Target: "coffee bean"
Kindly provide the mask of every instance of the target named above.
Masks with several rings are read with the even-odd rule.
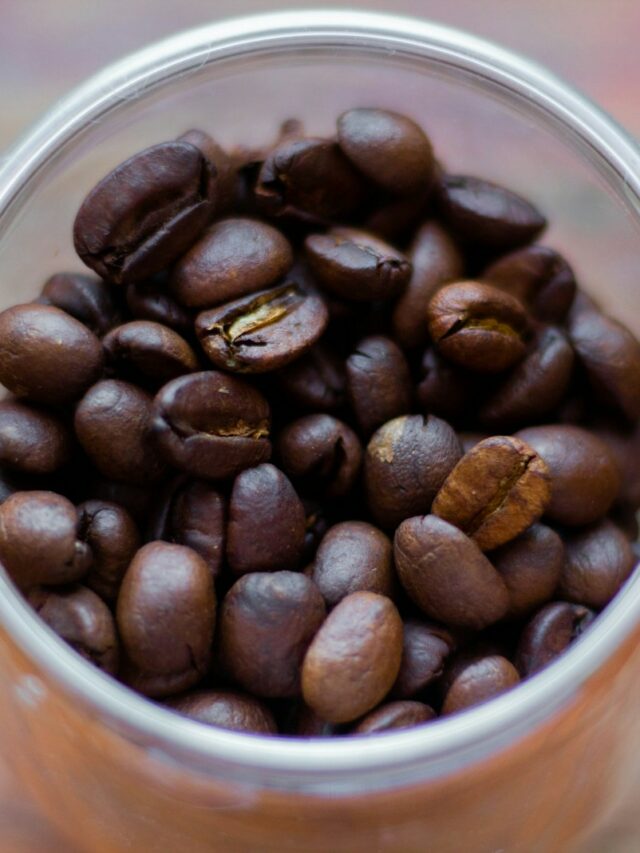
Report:
[[[398,674],[402,652],[402,623],[395,605],[386,597],[365,591],[355,592],[343,599],[330,614],[314,638],[305,656],[302,671],[302,688],[304,701],[322,718],[335,723],[351,722],[375,707],[388,693]]]
[[[421,702],[413,701],[397,701],[384,704],[368,714],[353,728],[351,733],[357,735],[372,735],[394,730],[407,729],[428,722],[436,717],[435,711],[429,706]]]
[[[75,273],[59,273],[51,276],[45,283],[37,300],[39,304],[53,306],[64,311],[85,325],[97,336],[101,337],[118,322],[119,312],[109,287],[103,280],[89,276]]]
[[[522,678],[529,677],[545,667],[566,650],[569,645],[589,627],[595,617],[594,612],[581,605],[562,602],[554,602],[544,606],[533,617],[523,631],[516,655],[516,666]]]
[[[325,618],[325,606],[321,595],[314,583],[302,574],[284,571],[271,573],[254,572],[239,579],[227,594],[222,603],[220,615],[220,657],[233,680],[255,695],[267,697],[283,697],[299,695],[300,689],[300,670],[308,645]]]
[[[99,378],[103,362],[102,348],[98,339],[85,325],[58,308],[33,304],[13,306],[0,313],[0,382],[16,396],[47,404],[64,404],[79,398],[89,386]]]
[[[215,579],[221,573],[225,551],[227,509],[225,497],[209,483],[197,480],[192,481],[180,488],[173,494],[169,511],[167,535],[173,542],[190,547],[204,559]]]
[[[13,400],[1,400],[0,405],[0,464],[20,472],[38,475],[49,474],[58,470],[70,461],[73,448],[73,440],[68,430],[60,420],[43,409]]]
[[[303,499],[303,504],[305,512],[305,537],[302,562],[308,562],[314,559],[319,544],[328,530],[328,521],[322,504],[317,501],[309,499]],[[309,567],[312,571],[313,566]]]
[[[233,204],[235,197],[235,188],[237,174],[233,159],[211,136],[199,129],[192,129],[180,135],[176,141],[189,143],[199,149],[210,165],[208,197],[213,200],[214,213],[216,216],[226,212]]]
[[[193,372],[198,369],[198,359],[188,343],[173,330],[158,323],[144,320],[138,320],[119,326],[108,333],[103,340],[107,366],[120,377],[156,388],[181,375]]]
[[[434,170],[434,158],[431,143],[420,127],[407,117],[391,111],[359,108],[347,111],[338,118],[338,140],[341,148],[359,171],[376,184],[391,193],[402,194],[415,192],[416,188],[431,181]]]
[[[424,351],[421,363],[421,380],[417,387],[417,397],[421,408],[427,414],[432,414],[450,421],[459,421],[477,410],[477,396],[481,389],[478,374],[466,371],[449,363],[434,349],[430,347]]]
[[[144,282],[132,283],[126,288],[126,298],[127,306],[132,316],[137,320],[145,320],[159,323],[172,329],[182,335],[187,335],[193,330],[193,319],[189,310],[178,304],[170,295],[162,290],[166,283],[155,277]]]
[[[456,645],[454,639],[449,632],[434,623],[423,622],[411,619],[404,622],[403,629],[403,649],[401,665],[397,678],[390,694],[399,699],[409,699],[437,680],[443,673],[446,661]]]
[[[320,342],[314,346],[303,356],[274,374],[278,389],[295,405],[309,411],[333,412],[341,407],[345,400],[346,386],[344,367],[341,360],[334,351]]]
[[[93,556],[93,563],[83,583],[100,596],[104,601],[111,603],[116,600],[122,579],[128,567],[141,544],[139,532],[133,519],[125,509],[113,503],[93,499],[78,505],[79,523],[79,539],[86,543]]]
[[[412,233],[430,212],[430,202],[434,187],[435,182],[417,188],[417,192],[411,195],[395,196],[383,191],[372,209],[368,209],[362,224],[364,229],[377,235],[382,239],[393,242],[406,239],[406,235]]]
[[[279,733],[273,716],[265,704],[251,696],[234,690],[199,690],[168,699],[165,706],[203,724],[231,731],[268,735],[274,735]]]
[[[241,218],[231,218],[216,222],[182,258],[173,269],[171,280],[171,289],[179,302],[190,307],[205,308],[235,300],[275,285],[289,270],[294,262],[290,244],[280,231],[267,224],[256,220]]]
[[[38,491],[23,491],[9,496],[0,507],[0,561],[14,582],[23,590],[39,584],[52,585],[71,583],[84,577],[91,565],[92,555],[90,548],[79,537],[79,520],[77,511],[68,499],[52,492]]]
[[[412,400],[412,390],[409,366],[401,349],[390,339],[383,336],[371,336],[359,342],[355,350],[346,361],[347,392],[351,406],[362,430],[365,434],[370,434],[381,425],[394,418],[410,411]]]
[[[551,480],[551,500],[545,511],[548,518],[561,524],[575,526],[589,524],[601,518],[607,513],[620,489],[620,481],[614,459],[605,444],[594,435],[586,430],[575,426],[558,424],[525,428],[516,434],[534,449],[544,461],[549,469]]]
[[[144,527],[149,513],[151,509],[155,495],[143,486],[119,482],[98,476],[95,476],[90,480],[87,491],[93,499],[116,504],[126,510],[140,527]]]
[[[113,676],[118,671],[119,645],[113,616],[105,603],[91,590],[78,584],[55,591],[35,588],[28,596],[28,601],[42,620],[80,655],[101,670]]]
[[[447,625],[481,630],[504,617],[510,604],[508,590],[500,575],[480,550],[475,542],[451,524],[433,515],[409,518],[397,528],[394,540],[394,559],[399,578],[407,594],[427,616]]]
[[[487,373],[498,373],[516,364],[525,354],[525,337],[528,322],[526,312],[518,300],[506,293],[488,285],[472,281],[464,281],[444,286],[434,295],[429,304],[427,314],[429,332],[438,349],[446,358],[467,369]]]
[[[240,379],[214,371],[208,371],[181,377],[169,383],[160,390],[154,401],[153,431],[159,448],[170,463],[179,469],[195,476],[215,479],[231,477],[248,467],[252,467],[270,458],[271,446],[269,441],[270,415],[268,403],[258,391]]]
[[[101,276],[118,284],[141,280],[166,267],[182,254],[195,240],[212,215],[214,198],[211,194],[211,165],[195,146],[184,142],[165,142],[141,151],[118,166],[93,188],[82,204],[74,222],[74,245],[81,260]]]
[[[251,572],[265,572],[296,569],[299,565],[304,547],[305,531],[305,513],[303,505],[287,477],[272,464],[264,464],[244,471],[237,476],[232,489],[229,506],[229,520],[226,551],[228,564],[235,576]]]
[[[457,668],[445,696],[442,708],[442,714],[447,715],[458,712],[485,702],[515,687],[520,681],[517,669],[504,657],[499,655],[489,655],[468,661]]]
[[[330,737],[336,734],[336,726],[321,718],[311,709],[302,702],[299,702],[292,715],[292,718],[287,727],[287,731],[297,737],[308,738],[321,738]]]
[[[620,504],[627,505],[633,510],[640,508],[640,423],[632,429],[625,429],[614,421],[605,421],[596,425],[592,430],[607,446],[616,464],[622,485],[617,496]]]

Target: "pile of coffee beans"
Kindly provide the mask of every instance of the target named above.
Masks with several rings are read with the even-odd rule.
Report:
[[[554,660],[582,633],[619,590],[634,568],[640,488],[640,344],[577,287],[573,270],[558,252],[537,242],[546,226],[545,217],[522,196],[481,178],[450,174],[436,158],[424,131],[407,117],[377,109],[352,109],[339,117],[334,138],[308,137],[299,122],[288,121],[268,149],[226,151],[199,129],[136,154],[101,180],[82,203],[72,231],[76,252],[97,276],[63,272],[48,279],[38,298],[0,313],[0,380],[11,394],[0,403],[0,562],[45,623],[87,660],[146,697],[206,724],[246,732],[300,736],[365,735],[427,723],[500,695]]]

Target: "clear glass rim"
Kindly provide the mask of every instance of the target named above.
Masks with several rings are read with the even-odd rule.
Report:
[[[371,738],[304,740],[250,736],[201,726],[142,699],[85,663],[40,622],[4,575],[0,572],[0,622],[17,646],[90,713],[133,742],[152,750],[156,757],[220,777],[259,786],[333,794],[388,788],[449,773],[500,750],[532,731],[576,696],[582,686],[615,652],[640,622],[640,575],[637,571],[621,593],[591,629],[561,659],[520,687],[486,705],[424,727]],[[270,51],[328,47],[391,51],[413,58],[435,61],[485,78],[521,98],[546,117],[548,125],[558,125],[586,143],[602,163],[622,178],[627,202],[640,212],[640,151],[624,131],[594,105],[539,66],[493,44],[454,29],[413,18],[333,10],[276,13],[227,20],[180,34],[136,53],[102,71],[55,106],[8,154],[0,166],[0,220],[6,216],[13,200],[55,152],[88,124],[142,91],[208,63],[225,58]]]

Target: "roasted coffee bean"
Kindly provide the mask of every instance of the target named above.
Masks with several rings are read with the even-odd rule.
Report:
[[[181,375],[193,372],[198,369],[198,358],[187,342],[173,330],[158,323],[144,320],[138,320],[119,326],[108,333],[103,340],[107,366],[120,377],[156,388]]]
[[[267,697],[281,697],[294,696],[300,694],[300,669],[308,646],[325,617],[325,606],[321,594],[313,582],[302,574],[284,571],[272,573],[254,572],[239,579],[223,599],[220,615],[220,657],[225,669],[234,681],[255,695]]]
[[[460,528],[484,551],[496,548],[515,538],[543,515],[551,499],[550,473],[545,463],[533,448],[520,439],[509,436],[495,436],[482,441],[465,454],[448,476],[434,500],[432,510],[434,514]]]
[[[151,147],[136,154],[118,166],[93,188],[82,204],[74,222],[74,245],[81,259],[101,276],[118,284],[141,280],[165,268],[188,249],[212,216],[214,198],[212,194],[211,165],[198,148],[186,142],[166,142]]]
[[[310,708],[300,701],[293,711],[292,718],[287,727],[288,732],[297,737],[308,738],[321,738],[330,737],[336,734],[336,726],[321,718]]]
[[[290,244],[280,231],[265,223],[247,218],[230,218],[219,221],[187,252],[174,267],[171,279],[171,290],[181,304],[197,308],[205,308],[235,300],[275,285],[289,270],[293,263],[293,254]]]
[[[199,149],[210,164],[208,197],[213,200],[214,212],[216,216],[226,212],[233,204],[235,196],[235,187],[237,174],[233,159],[211,136],[199,129],[191,129],[178,137],[177,141],[189,143]]]
[[[98,339],[85,325],[56,307],[33,304],[13,306],[0,313],[0,382],[16,396],[47,404],[65,404],[79,398],[89,386],[99,378],[103,364],[102,348]]]
[[[406,620],[403,626],[403,651],[400,669],[390,695],[400,699],[410,699],[439,678],[444,671],[445,663],[455,646],[454,638],[449,632],[434,623],[411,620]]]
[[[201,680],[208,669],[216,615],[216,596],[210,571],[203,559],[188,547],[160,542],[151,542],[139,550],[125,574],[117,601],[117,623],[124,653],[134,666],[149,676],[160,676],[168,680],[164,685],[155,685],[146,694],[161,697],[169,687],[176,687],[169,682],[176,678],[183,686],[174,690],[185,689]]]
[[[314,346],[303,356],[274,375],[278,389],[294,404],[308,411],[332,412],[340,408],[344,402],[346,393],[346,381],[343,363],[336,353],[321,342]]]
[[[305,512],[301,501],[287,477],[272,464],[264,464],[243,471],[236,477],[230,497],[226,552],[229,567],[236,576],[250,572],[266,572],[297,569],[300,563],[304,547],[305,531]]]
[[[402,622],[395,606],[388,598],[371,592],[355,592],[343,599],[330,614],[314,638],[305,656],[302,671],[302,691],[305,702],[322,718],[334,723],[350,722],[371,710],[387,695],[398,674],[402,652]]]
[[[598,520],[607,513],[620,489],[620,480],[614,459],[604,442],[586,430],[575,426],[559,424],[522,429],[517,435],[534,449],[544,461],[549,469],[551,480],[551,500],[545,511],[548,518],[561,524],[573,526],[585,525]]]
[[[435,349],[430,347],[425,350],[421,363],[421,380],[417,387],[417,396],[419,404],[425,414],[431,414],[450,421],[459,421],[471,412],[475,412],[477,406],[476,401],[479,390],[479,381],[478,374],[465,371],[442,358]]]
[[[407,413],[411,410],[412,392],[410,369],[402,350],[390,339],[383,336],[373,336],[364,339],[357,344],[356,349],[349,357],[346,362],[347,393],[352,408],[363,432],[368,435],[380,426],[393,418]]]
[[[258,391],[240,379],[214,371],[208,371],[177,378],[162,388],[154,400],[153,430],[158,446],[169,462],[177,468],[195,476],[215,479],[231,477],[248,467],[252,467],[268,459],[271,453],[271,445],[269,441],[270,415],[268,403]]]
[[[413,701],[397,701],[384,704],[368,714],[353,728],[351,733],[357,735],[372,735],[394,730],[406,729],[426,723],[436,717],[435,711],[429,706],[421,702]]]
[[[565,537],[566,557],[560,578],[558,590],[560,597],[597,609],[604,607],[618,591],[633,569],[637,561],[628,538],[612,521],[606,519],[597,524],[574,532]]]
[[[306,352],[320,338],[328,322],[328,311],[324,302],[318,295],[305,290],[292,280],[270,290],[258,292],[201,313],[196,320],[196,333],[207,356],[215,365],[234,372],[261,373],[285,366]]]
[[[108,607],[95,592],[80,585],[72,585],[56,591],[52,590],[34,589],[28,596],[29,602],[42,620],[80,655],[98,668],[111,675],[116,675],[118,670],[119,646],[114,620]]]
[[[40,408],[12,400],[2,400],[0,404],[0,464],[16,471],[38,475],[54,473],[70,461],[73,447],[73,440],[71,434],[59,419]]]
[[[455,669],[444,699],[442,710],[443,716],[458,712],[482,703],[511,689],[519,683],[520,679],[517,669],[505,657],[498,655],[490,655],[466,661]]]
[[[617,466],[621,483],[618,499],[622,506],[627,505],[633,510],[640,508],[640,423],[632,429],[626,429],[612,421],[604,421],[591,429],[608,447]]]
[[[573,302],[576,291],[576,283],[573,271],[565,259],[551,248],[535,245],[508,254],[489,266],[482,276],[484,280],[516,297],[528,307],[536,318],[547,323],[560,323],[564,320]]]
[[[391,541],[384,533],[368,523],[359,521],[347,521],[334,525],[324,537],[317,551],[311,576],[322,594],[328,606],[333,606],[348,595],[357,591],[368,591],[392,597],[395,584]]]
[[[401,253],[375,235],[352,228],[333,228],[327,234],[312,234],[305,239],[305,248],[310,267],[320,284],[334,295],[347,300],[358,302],[391,299],[400,295],[406,286],[411,274],[411,264]]]
[[[360,108],[347,111],[337,119],[338,139],[341,148],[358,170],[377,185],[394,194],[413,194],[417,188],[430,182],[434,172],[434,157],[430,140],[419,126],[407,117],[391,111]]]
[[[79,537],[79,519],[77,510],[68,499],[52,492],[38,491],[23,491],[9,496],[0,506],[0,562],[17,585],[24,590],[39,584],[52,585],[71,583],[84,577],[91,565],[92,557],[91,549]]]
[[[389,193],[382,192],[373,209],[369,209],[363,220],[363,228],[375,234],[381,238],[392,242],[405,240],[407,235],[412,233],[426,217],[430,211],[430,202],[435,182],[416,189],[419,191],[411,195],[395,196]]]
[[[525,245],[538,237],[547,224],[545,219],[535,207],[521,196],[496,184],[475,177],[447,175],[441,181],[438,193],[440,213],[454,237],[468,244],[493,251],[504,251]]]
[[[78,405],[75,415],[75,428],[77,437],[85,452],[102,475],[109,478],[135,484],[155,483],[162,479],[166,472],[165,464],[150,440],[150,429],[152,421],[152,397],[145,391],[129,383],[119,380],[104,380],[91,387]]]
[[[124,575],[141,544],[139,532],[133,519],[127,511],[117,504],[93,499],[78,505],[79,523],[79,539],[89,547],[93,557],[92,565],[84,580],[84,584],[96,593],[105,601],[110,603],[115,601]]]
[[[472,539],[451,524],[433,515],[408,518],[397,529],[394,540],[394,559],[399,578],[407,594],[429,617],[451,626],[480,630],[504,617],[509,607],[509,594],[503,579]]]
[[[329,415],[318,414],[305,416],[291,423],[280,432],[278,450],[283,469],[300,487],[304,492],[320,494],[328,498],[342,497],[348,493],[354,485],[360,471],[362,460],[362,445],[353,430],[341,421]]]
[[[172,329],[182,335],[188,335],[193,330],[193,319],[189,310],[182,306],[163,290],[165,282],[158,280],[158,276],[147,281],[130,284],[126,290],[126,298],[127,306],[134,319],[156,322]]]
[[[544,606],[533,617],[523,631],[516,654],[516,666],[522,678],[531,676],[545,667],[566,650],[569,645],[589,627],[595,617],[594,612],[581,605],[562,602],[554,602]]]
[[[249,695],[233,690],[200,690],[167,699],[165,706],[200,723],[231,731],[268,735],[277,735],[278,730],[273,716],[264,703]]]
[[[59,273],[51,276],[46,282],[37,301],[40,304],[54,306],[64,311],[85,325],[96,335],[100,337],[117,324],[119,317],[119,310],[116,305],[109,287],[103,280],[89,276],[76,273]]]
[[[169,509],[167,535],[175,542],[189,547],[201,556],[208,565],[214,579],[219,575],[222,569],[225,551],[227,512],[227,503],[225,497],[208,482],[196,480],[188,483],[173,494]]]
[[[562,540],[554,530],[542,524],[534,524],[520,536],[491,553],[491,561],[502,577],[507,587],[510,598],[508,618],[518,618],[526,615],[552,598],[558,583],[565,559],[565,551]]]
[[[307,499],[303,499],[303,504],[305,512],[305,538],[302,561],[304,563],[314,559],[319,544],[328,530],[328,521],[322,504],[318,501]]]
[[[528,323],[526,312],[518,300],[506,293],[488,285],[473,281],[463,281],[444,286],[434,295],[429,304],[427,314],[429,332],[439,351],[448,359],[465,368],[483,373],[498,373],[514,365],[525,355],[525,339]]]
[[[127,511],[141,528],[145,525],[156,496],[142,485],[129,484],[111,480],[97,475],[90,480],[87,491],[93,499],[117,504]]]

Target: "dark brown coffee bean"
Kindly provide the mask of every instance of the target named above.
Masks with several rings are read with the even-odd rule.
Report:
[[[445,480],[462,455],[461,445],[453,429],[445,422],[433,416],[410,415],[393,419],[378,429],[369,442],[365,457],[365,483],[368,505],[375,519],[384,527],[393,528],[406,518],[429,511],[432,501]]]
[[[274,735],[279,732],[272,714],[264,704],[252,696],[232,690],[199,690],[166,700],[165,705],[175,711],[201,723],[223,729],[233,731],[267,735]]]
[[[214,371],[208,371],[181,377],[169,383],[160,390],[154,401],[153,429],[158,446],[169,462],[177,468],[194,476],[216,479],[229,477],[269,459],[271,452],[269,437],[270,415],[268,403],[260,393],[242,380]]]
[[[193,319],[189,310],[180,305],[162,289],[166,283],[162,281],[158,281],[156,277],[144,282],[130,284],[126,290],[126,298],[127,306],[134,319],[156,322],[168,327],[182,335],[189,334],[193,328]]]
[[[46,282],[37,301],[40,304],[54,306],[64,311],[85,325],[96,335],[101,337],[118,322],[119,312],[108,285],[103,280],[89,276],[75,273],[58,273],[50,277]]]
[[[237,173],[233,159],[213,138],[206,133],[198,129],[191,129],[178,137],[177,141],[189,143],[199,149],[210,165],[208,197],[213,200],[214,212],[216,216],[225,212],[233,205],[235,194],[235,188]]]
[[[321,718],[310,708],[300,701],[294,710],[291,721],[287,727],[287,731],[296,737],[309,738],[323,738],[330,737],[336,734],[336,726]]]
[[[196,320],[196,333],[207,356],[216,366],[236,372],[259,373],[283,367],[302,355],[320,338],[328,322],[328,311],[322,299],[294,282],[288,282],[270,290],[261,291],[201,313]]]
[[[573,271],[567,262],[559,253],[547,247],[535,245],[508,254],[489,266],[483,274],[483,279],[494,286],[506,291],[528,306],[535,317],[543,322],[552,323],[560,323],[565,319],[574,299],[576,291],[576,283]]]
[[[236,576],[250,572],[265,572],[297,569],[300,563],[304,547],[305,531],[305,512],[301,501],[287,477],[272,464],[265,464],[243,471],[235,479],[230,498],[226,553],[229,566]]]
[[[209,483],[197,480],[189,483],[174,494],[171,503],[168,521],[168,534],[172,541],[189,547],[201,556],[208,565],[214,579],[221,573],[225,551],[227,510],[225,497]]]
[[[455,646],[454,638],[449,632],[434,623],[423,622],[415,620],[406,620],[403,626],[403,654],[399,673],[390,694],[399,699],[410,699],[439,678],[444,671],[445,663]]]
[[[346,391],[346,381],[343,363],[334,350],[320,342],[314,346],[303,356],[274,375],[279,390],[283,392],[290,401],[301,408],[311,411],[332,412],[340,408],[344,402]]]
[[[180,680],[184,689],[200,681],[208,669],[216,615],[216,597],[211,574],[205,562],[193,551],[187,547],[161,542],[152,542],[138,551],[123,580],[117,602],[117,623],[124,651],[133,665],[148,675]],[[163,696],[165,691],[161,687],[146,695]]]
[[[444,286],[434,296],[429,303],[427,314],[429,332],[438,349],[444,356],[460,366],[479,372],[496,373],[508,369],[525,355],[525,337],[528,322],[526,313],[521,303],[509,294],[487,285],[473,281],[464,281]]]
[[[75,415],[75,430],[83,449],[103,476],[135,484],[157,483],[166,473],[165,464],[150,441],[150,430],[152,419],[152,396],[136,386],[120,380],[104,380],[91,387],[78,405]]]
[[[563,602],[554,602],[546,605],[535,614],[523,631],[516,654],[516,666],[522,678],[527,678],[544,668],[567,649],[569,645],[589,627],[595,617],[594,613],[585,606]]]
[[[321,494],[329,498],[341,497],[347,494],[354,485],[360,471],[362,460],[362,447],[356,434],[343,422],[329,415],[318,414],[303,417],[293,422],[283,429],[279,436],[278,451],[283,469],[306,492]]]
[[[347,390],[350,403],[362,430],[366,434],[370,434],[380,426],[393,418],[407,413],[411,410],[412,396],[411,377],[408,363],[401,349],[390,339],[383,336],[371,336],[360,341],[355,350],[346,361]]]
[[[40,589],[33,590],[28,597],[29,602],[42,620],[59,636],[86,660],[110,675],[116,675],[118,669],[119,653],[119,645],[113,616],[105,603],[91,590],[79,585],[73,585],[57,591]]]
[[[255,572],[240,578],[227,594],[222,603],[220,615],[220,657],[233,680],[255,695],[267,697],[283,697],[299,695],[300,689],[300,669],[308,646],[325,617],[325,606],[321,595],[314,583],[302,574],[284,571],[272,573]]]
[[[79,210],[74,223],[74,245],[81,259],[102,277],[119,284],[143,279],[166,267],[189,248],[213,214],[213,199],[211,195],[211,165],[195,146],[184,142],[167,142],[145,149],[118,166],[91,190]]]
[[[442,180],[439,190],[439,206],[442,217],[456,238],[468,244],[496,251],[504,251],[525,245],[535,239],[547,225],[546,220],[536,208],[521,196],[496,184],[475,177],[446,175]]]
[[[320,717],[334,723],[350,722],[371,710],[386,696],[398,674],[402,652],[402,622],[395,606],[388,598],[371,592],[355,592],[342,600],[330,614],[314,638],[305,656],[302,671],[302,688],[304,700]]]
[[[552,598],[557,586],[565,559],[565,551],[562,540],[556,532],[542,524],[534,524],[520,536],[492,553],[491,560],[506,584],[510,598],[508,618],[516,618],[526,615]]]
[[[138,320],[119,326],[108,333],[103,340],[107,366],[120,377],[156,388],[181,375],[193,372],[198,369],[198,359],[189,344],[173,330],[158,323],[144,320]]]
[[[483,703],[515,687],[519,683],[520,678],[516,669],[505,657],[498,655],[489,655],[467,661],[457,668],[445,696],[442,708],[442,715],[449,715]]]
[[[434,170],[434,158],[431,143],[421,128],[408,117],[387,110],[358,108],[347,111],[338,118],[338,139],[340,146],[358,170],[377,185],[394,194],[414,193],[419,186],[431,182]]]
[[[411,195],[396,196],[384,192],[373,209],[368,211],[363,221],[363,227],[381,238],[392,242],[405,240],[407,234],[411,234],[430,212],[430,201],[434,187],[435,181],[418,189],[418,192]]]
[[[320,284],[333,294],[341,298],[358,302],[392,299],[402,293],[411,275],[411,264],[402,254],[373,234],[355,228],[333,228],[329,233],[309,235],[305,241],[305,248],[310,267]]]
[[[73,440],[70,433],[61,421],[42,409],[23,403],[11,400],[2,400],[0,404],[0,464],[17,471],[36,475],[53,473],[69,462],[73,447]]]
[[[146,524],[147,517],[152,507],[155,495],[144,486],[124,483],[96,476],[90,480],[87,492],[95,499],[117,504],[127,511],[141,528]]]
[[[14,306],[0,313],[0,382],[15,395],[46,404],[61,404],[70,402],[80,397],[89,386],[99,378],[103,363],[102,348],[98,339],[85,325],[56,307],[33,304]]]
[[[619,492],[620,482],[614,459],[605,444],[593,434],[576,426],[558,424],[524,429],[516,434],[534,449],[545,462],[549,470],[551,479],[551,500],[545,511],[548,518],[565,525],[578,526],[591,523],[603,517],[608,511]]]
[[[357,735],[372,735],[394,730],[406,729],[426,723],[436,717],[435,711],[429,706],[423,703],[415,701],[396,701],[384,704],[365,716],[350,733]]]
[[[78,505],[79,521],[79,538],[87,544],[93,556],[93,563],[83,583],[96,593],[107,603],[115,602],[124,575],[141,544],[139,532],[133,519],[126,510],[114,503],[93,499]]]
[[[433,515],[409,518],[397,528],[394,540],[394,559],[400,581],[411,599],[430,617],[448,625],[479,630],[503,618],[509,607],[508,590],[500,575],[472,540],[456,527]]]
[[[90,568],[92,556],[89,546],[79,538],[79,520],[77,510],[68,499],[55,493],[42,491],[26,491],[13,494],[0,505],[0,560],[10,576],[21,589],[28,589],[38,584],[51,585],[70,583],[80,580]]]
[[[446,420],[459,421],[471,412],[475,413],[477,406],[477,398],[479,390],[479,379],[477,373],[468,372],[451,364],[441,357],[435,349],[430,347],[425,350],[421,363],[421,380],[417,387],[417,396],[420,406],[425,413],[435,415]]]
[[[632,429],[623,429],[621,425],[615,421],[605,421],[591,429],[608,447],[617,466],[621,483],[618,500],[622,505],[627,505],[633,510],[640,508],[640,423]]]
[[[359,521],[345,521],[334,526],[327,532],[316,553],[312,577],[329,607],[333,606],[348,595],[357,591],[370,591],[391,597],[394,591],[395,581],[391,541],[384,533],[368,523]]]
[[[560,578],[558,590],[561,597],[599,610],[606,605],[618,591],[633,569],[637,561],[628,538],[612,521],[606,519],[597,524],[565,536],[566,557]]]
[[[465,454],[444,482],[433,503],[432,512],[465,532],[484,551],[496,548],[515,538],[543,515],[551,499],[550,475],[547,466],[535,450],[520,439],[509,436],[495,436],[482,441]]]

